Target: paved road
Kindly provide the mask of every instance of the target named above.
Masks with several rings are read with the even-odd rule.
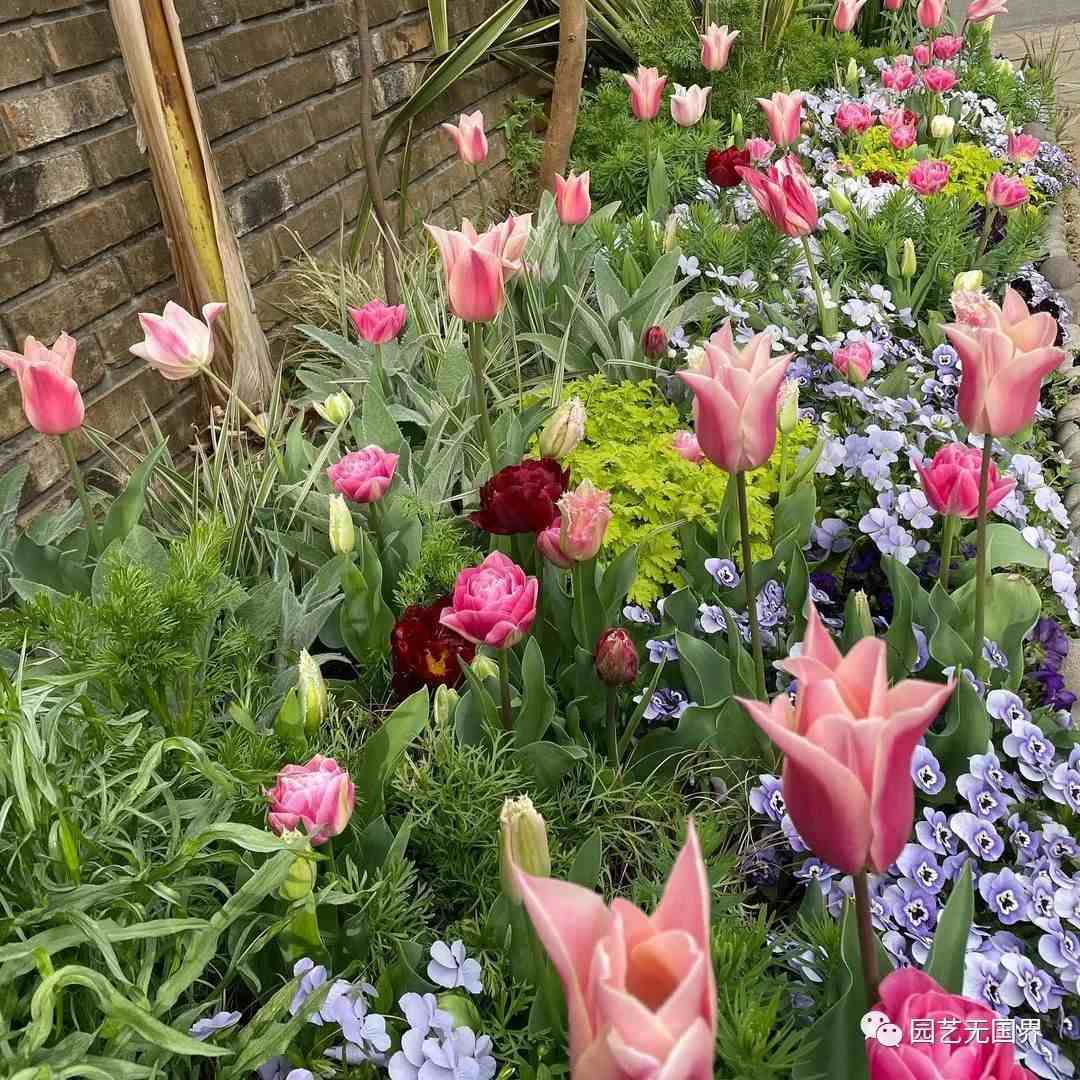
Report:
[[[995,32],[1004,34],[1018,31],[1051,30],[1056,27],[1073,27],[1080,30],[1080,0],[1009,0],[1010,11],[1007,15],[999,16],[995,21]],[[961,17],[967,5],[967,0],[952,0],[953,17]]]

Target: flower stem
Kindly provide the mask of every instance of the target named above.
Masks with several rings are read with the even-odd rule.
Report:
[[[504,648],[499,651],[499,669],[502,719],[504,729],[508,732],[513,731],[513,722],[511,710],[511,694],[509,674],[509,648]]]
[[[91,551],[95,553],[100,551],[98,530],[85,484],[75,451],[74,444],[70,433],[65,433],[59,437],[73,486],[84,516]]]
[[[766,699],[765,668],[756,608],[756,597],[753,579],[753,563],[745,472],[734,473],[740,522],[743,570],[747,611],[751,635],[751,644],[755,666],[756,694],[761,701]]]
[[[783,498],[786,489],[788,460],[787,445],[787,437],[784,431],[780,431],[779,435],[780,449],[779,476],[778,497]]]
[[[878,999],[879,980],[876,954],[877,946],[874,933],[869,898],[869,884],[866,870],[854,875],[854,892],[862,968],[867,997],[867,1004],[871,1009]]]
[[[473,322],[469,324],[469,342],[473,376],[474,405],[480,420],[481,429],[488,456],[492,474],[498,473],[498,460],[495,448],[493,432],[487,405],[484,383],[484,362],[483,331],[481,323]]]
[[[996,207],[987,207],[987,215],[976,256],[976,261],[982,258],[986,252],[993,227],[996,221],[998,211]]]
[[[938,582],[943,590],[948,594],[952,553],[959,521],[956,516],[950,514],[945,517],[944,527],[940,554],[941,562],[938,578]]]
[[[607,725],[608,754],[609,762],[614,769],[618,770],[619,758],[619,743],[617,727],[618,713],[618,692],[616,687],[611,686],[607,687],[607,713],[606,717]]]
[[[207,366],[202,368],[202,373],[226,395],[226,403],[231,399],[236,401],[237,406],[255,428],[256,432],[268,437],[268,433],[264,431],[265,421],[254,413],[238,394],[235,394],[231,386]]]
[[[373,375],[385,400],[389,400],[389,383],[386,377],[383,359],[383,347],[379,344],[374,344],[373,349],[374,356],[373,363]]]
[[[819,320],[823,332],[830,334],[831,319],[827,313],[822,282],[817,270],[808,236],[800,237],[813,284],[817,301]]]
[[[974,618],[972,652],[972,668],[978,676],[983,665],[982,656],[985,633],[985,610],[987,579],[987,540],[986,535],[989,474],[992,456],[993,436],[985,433],[980,473],[978,514],[977,523],[977,544]]]

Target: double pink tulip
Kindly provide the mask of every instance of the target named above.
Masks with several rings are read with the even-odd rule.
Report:
[[[779,394],[792,354],[774,357],[772,352],[773,338],[767,333],[759,334],[740,350],[735,345],[729,319],[704,345],[704,365],[700,370],[680,371],[679,376],[695,394],[696,433],[701,450],[714,464],[731,474],[756,469],[768,460],[776,445]]]
[[[916,464],[924,491],[931,507],[940,513],[964,519],[974,519],[978,517],[981,451],[962,443],[953,443],[941,447],[930,461]],[[990,463],[987,511],[991,511],[1013,491],[1016,485],[1015,478],[1001,478],[995,465]]]
[[[948,184],[951,174],[951,169],[947,162],[930,159],[921,160],[908,174],[907,179],[908,185],[921,196],[930,196],[939,192]]]
[[[944,61],[951,60],[963,50],[964,41],[962,37],[954,35],[944,35],[935,39],[933,43],[933,55],[938,59]]]
[[[389,306],[379,299],[373,299],[359,308],[348,308],[348,314],[359,336],[368,343],[379,345],[385,344],[397,338],[403,329],[407,318],[407,311],[405,305]]]
[[[883,86],[897,93],[903,93],[913,88],[917,82],[917,77],[910,65],[897,63],[882,70],[881,79]]]
[[[801,134],[803,95],[797,92],[790,94],[776,92],[769,98],[761,98],[757,100],[765,115],[772,140],[780,147],[789,147],[798,142]]]
[[[580,225],[587,221],[591,213],[590,180],[590,172],[586,171],[578,176],[571,171],[566,179],[557,173],[554,178],[556,211],[562,224],[574,226]]]
[[[368,504],[380,501],[389,489],[393,481],[399,456],[388,452],[376,445],[370,445],[364,449],[347,454],[327,469],[327,474],[335,490],[353,502]]]
[[[458,125],[443,122],[442,127],[453,139],[462,162],[472,165],[477,165],[486,159],[488,152],[488,145],[483,114],[479,109],[471,114],[461,114]]]
[[[931,63],[933,55],[931,46],[927,43],[919,43],[913,47],[913,58],[918,65],[925,67]]]
[[[855,101],[847,101],[837,110],[835,121],[837,128],[844,134],[862,134],[869,130],[875,123],[874,113],[870,106],[863,102]]]
[[[917,10],[917,18],[920,25],[926,29],[936,29],[940,24],[944,16],[947,4],[946,0],[920,0]]]
[[[685,460],[693,464],[699,464],[706,458],[696,435],[684,429],[676,432],[672,439],[672,448]]]
[[[1008,145],[1008,156],[1012,161],[1020,163],[1033,161],[1038,155],[1042,145],[1039,139],[1022,131],[1015,131],[1009,134]]]
[[[894,12],[901,11],[906,1],[907,0],[884,0],[884,5],[885,9]]]
[[[890,142],[894,149],[901,151],[908,149],[915,145],[917,138],[917,130],[913,125],[905,124],[900,124],[890,128]]]
[[[598,489],[586,478],[575,490],[566,492],[558,501],[559,515],[547,528],[537,534],[537,549],[553,565],[568,569],[578,562],[583,562],[596,557],[612,517],[609,492]]]
[[[1006,0],[972,0],[967,9],[966,16],[967,22],[978,23],[999,15],[1008,14]]]
[[[517,216],[511,214],[505,221],[479,235],[469,219],[463,219],[460,231],[447,230],[430,224],[425,225],[440,251],[451,311],[466,322],[487,322],[497,317],[505,303],[505,281],[520,268],[523,253],[531,232],[531,215]]]
[[[268,825],[278,835],[303,828],[311,843],[319,845],[340,834],[348,824],[355,806],[355,788],[348,773],[332,758],[317,755],[304,765],[287,764],[279,773],[274,787],[266,793],[269,802]]]
[[[959,78],[955,71],[944,67],[935,66],[927,69],[923,72],[923,83],[931,92],[940,94],[950,91],[957,85]]]
[[[873,354],[869,346],[862,342],[856,341],[837,350],[832,356],[832,362],[835,368],[851,383],[863,383],[871,372],[873,364]]]
[[[841,33],[850,32],[853,28],[861,11],[867,0],[837,0],[837,5],[834,13],[833,24],[837,32]]]
[[[1003,211],[1009,211],[1022,205],[1030,199],[1030,191],[1022,180],[999,171],[991,177],[986,186],[985,195],[988,205]]]
[[[770,161],[776,145],[770,140],[758,137],[747,139],[745,147],[751,161],[756,164],[760,164]]]
[[[808,236],[816,230],[818,222],[818,209],[814,193],[797,157],[790,153],[764,172],[739,165],[736,170],[748,186],[759,208],[779,231],[790,237]]]
[[[209,368],[214,354],[213,324],[226,308],[224,303],[208,303],[202,309],[203,320],[199,320],[175,302],[169,301],[166,305],[163,314],[139,313],[138,318],[145,336],[143,341],[130,347],[130,352],[143,359],[165,379],[174,381],[189,378]]]
[[[689,823],[687,841],[673,867],[659,905],[651,917],[618,897],[608,908],[601,897],[580,886],[550,878],[533,877],[515,869],[515,878],[530,918],[561,979],[568,1007],[570,1074],[579,1080],[712,1080],[717,1017],[715,978],[711,963],[709,879],[693,823]]]
[[[667,78],[660,76],[658,69],[639,66],[635,75],[625,74],[623,77],[630,89],[630,108],[638,120],[653,120],[659,111]]]
[[[704,114],[706,108],[711,87],[704,88],[695,84],[688,87],[676,85],[674,94],[670,98],[670,108],[672,117],[676,124],[683,127],[689,127],[699,122]]]
[[[784,754],[782,790],[787,810],[801,837],[818,857],[844,873],[884,872],[901,853],[913,828],[914,804],[911,759],[920,739],[947,701],[954,687],[907,679],[890,688],[888,684],[886,642],[869,636],[858,641],[845,657],[839,652],[812,603],[801,655],[788,658],[781,666],[799,681],[795,705],[785,692],[768,703],[740,699],[744,708]]]
[[[979,307],[968,310],[969,321],[945,325],[943,329],[960,357],[962,368],[957,407],[961,419],[970,432],[998,437],[1013,435],[1031,423],[1037,408],[1042,380],[1065,360],[1065,350],[1054,346],[1058,328],[1053,317],[1045,313],[1032,315],[1020,295],[1010,287],[1001,308],[987,298]]]
[[[22,354],[0,349],[0,363],[14,373],[18,383],[24,412],[31,427],[42,434],[58,436],[68,434],[82,425],[85,413],[84,403],[77,383],[73,377],[73,368],[77,346],[75,339],[66,333],[61,333],[50,350],[31,336],[26,337]]]
[[[707,71],[716,72],[722,70],[727,66],[731,50],[735,40],[739,36],[740,30],[730,31],[727,25],[719,26],[711,23],[705,33],[699,36],[701,47],[701,64]]]
[[[462,570],[456,579],[450,605],[440,613],[440,623],[469,641],[499,649],[511,648],[527,635],[535,619],[538,590],[538,578],[525,575],[523,569],[501,552],[495,551],[488,555],[480,565]]]

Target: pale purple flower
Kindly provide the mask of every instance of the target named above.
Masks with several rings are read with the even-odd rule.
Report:
[[[241,1012],[219,1011],[211,1016],[196,1020],[189,1029],[189,1034],[197,1040],[204,1041],[218,1032],[234,1026],[241,1018]]]
[[[924,745],[919,745],[916,749],[912,758],[911,771],[912,778],[917,786],[926,794],[935,795],[942,791],[946,783],[946,777],[938,761],[932,751]]]
[[[662,661],[676,661],[679,657],[678,647],[674,638],[650,639],[646,642],[650,662],[656,664]]]
[[[990,861],[995,861],[1000,858],[1004,850],[1004,842],[991,822],[967,812],[960,812],[953,815],[950,821],[950,827],[977,857]]]
[[[833,517],[823,519],[820,525],[812,527],[811,538],[815,546],[829,553],[839,554],[849,549],[852,543],[849,536],[849,525],[841,519]]]
[[[1013,814],[1008,820],[1008,826],[1010,830],[1010,841],[1017,853],[1019,861],[1022,865],[1033,861],[1037,854],[1041,843],[1041,837],[1037,829],[1033,831],[1017,814]]]
[[[979,876],[978,885],[979,893],[990,909],[1003,925],[1010,925],[1027,918],[1029,907],[1028,886],[1025,880],[1007,867],[995,873],[986,873]]]
[[[1004,1016],[1008,1015],[1010,1007],[1017,1007],[1023,1003],[1023,994],[1015,978],[1002,968],[1000,954],[969,953],[966,958],[963,990],[964,996],[985,1002],[989,1007]]]
[[[1065,762],[1056,767],[1051,775],[1043,785],[1043,792],[1054,801],[1068,806],[1075,813],[1080,813],[1080,770],[1070,766]]]
[[[915,829],[917,839],[923,847],[939,856],[946,856],[954,854],[957,848],[956,835],[951,828],[945,812],[927,807],[923,811],[923,820],[916,822]]]
[[[897,507],[901,516],[910,523],[911,527],[916,530],[932,528],[934,521],[934,511],[929,505],[926,495],[921,489],[912,489],[900,493],[897,502]]]
[[[648,609],[642,606],[633,604],[629,604],[623,607],[623,615],[628,621],[644,625],[659,625],[659,619]]]
[[[481,993],[483,989],[481,979],[482,969],[479,961],[467,957],[465,947],[462,941],[456,940],[450,945],[442,941],[436,941],[430,948],[431,959],[427,967],[427,973],[430,980],[438,985],[450,989],[461,987],[471,994]]]
[[[705,560],[704,565],[706,572],[710,574],[721,588],[728,589],[736,588],[742,581],[735,564],[731,559],[710,558]]]
[[[459,1027],[442,1040],[431,1038],[423,1039],[418,1046],[416,1039],[408,1039],[414,1032],[407,1032],[402,1041],[402,1049],[391,1058],[389,1072],[391,1080],[490,1080],[495,1075],[496,1063],[491,1053],[491,1040],[486,1036],[477,1037],[469,1027]]]
[[[941,892],[947,878],[934,854],[918,844],[907,844],[897,860],[896,865],[901,874],[934,894]]]
[[[1077,841],[1064,826],[1056,822],[1048,822],[1042,826],[1042,836],[1044,848],[1049,857],[1059,863],[1066,858],[1074,858],[1080,854],[1080,845]]]
[[[988,821],[996,821],[1008,813],[1008,806],[1004,795],[995,787],[985,780],[970,774],[963,774],[956,781],[957,790],[968,802],[973,812]]]
[[[1058,890],[1049,875],[1044,872],[1039,872],[1030,881],[1030,892],[1031,920],[1036,922],[1040,920],[1048,920],[1054,918],[1057,913],[1056,908],[1056,902]]]
[[[1011,726],[1018,720],[1030,722],[1031,717],[1022,700],[1019,696],[1011,691],[1002,689],[993,690],[987,695],[986,702],[987,711],[990,716]],[[1006,749],[1007,754],[1011,752]]]
[[[324,965],[316,965],[312,959],[305,957],[295,963],[293,969],[293,976],[301,976],[301,980],[289,1006],[290,1015],[294,1016],[300,1011],[308,997],[326,982],[328,974]],[[312,1024],[321,1025],[323,1021],[318,1012],[314,1012],[308,1019]]]
[[[1040,957],[1058,971],[1059,978],[1065,987],[1076,993],[1080,982],[1080,939],[1075,932],[1065,928],[1060,921],[1055,919],[1047,927],[1047,932],[1040,937],[1038,948]]]
[[[777,777],[766,773],[759,776],[760,784],[751,789],[749,796],[750,805],[757,812],[765,815],[778,824],[782,821],[786,813],[786,807],[783,797],[781,780]]]
[[[678,690],[663,688],[659,688],[652,694],[643,714],[643,718],[650,721],[660,718],[678,718],[694,703],[690,701]],[[642,700],[643,694],[635,695],[634,701],[638,703]]]
[[[727,629],[727,622],[722,605],[713,605],[702,603],[699,607],[699,615],[698,624],[703,633],[709,634],[726,633]]]
[[[1056,984],[1048,973],[1038,968],[1028,957],[1015,953],[1009,953],[1002,957],[1001,965],[1015,977],[1029,1007],[1040,1014],[1059,1007],[1062,997],[1062,988]]]

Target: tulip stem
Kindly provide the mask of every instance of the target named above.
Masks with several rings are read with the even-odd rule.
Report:
[[[982,258],[986,252],[994,224],[996,220],[998,211],[997,207],[987,206],[987,214],[976,257],[976,261]]]
[[[941,562],[938,578],[938,582],[946,594],[948,593],[952,553],[959,521],[955,515],[949,514],[945,518],[940,556]]]
[[[804,235],[800,237],[805,256],[812,280],[818,307],[819,321],[823,332],[831,337],[831,318],[828,317],[822,281],[818,273],[808,236]]]
[[[499,670],[502,720],[504,729],[508,732],[513,731],[513,722],[511,708],[511,693],[509,671],[509,648],[504,648],[499,651]]]
[[[95,553],[100,551],[98,531],[92,508],[81,470],[79,466],[72,438],[68,432],[59,437],[73,486],[84,516],[91,551]]]
[[[265,423],[260,417],[256,415],[238,394],[234,392],[233,388],[214,372],[210,367],[201,367],[201,372],[225,394],[226,405],[230,400],[235,400],[239,409],[253,426],[257,433],[268,439],[268,434],[265,430]]]
[[[488,413],[484,383],[484,361],[483,328],[479,322],[470,322],[469,327],[469,335],[470,357],[472,365],[474,398],[475,408],[478,415],[491,469],[492,475],[498,472],[498,463],[490,417]]]
[[[877,960],[877,944],[874,933],[870,904],[868,874],[863,871],[854,875],[854,893],[862,968],[867,997],[867,1006],[871,1009],[878,999],[879,978]]]
[[[617,770],[619,763],[619,743],[617,727],[618,713],[618,692],[616,687],[610,685],[607,689],[607,705],[606,716],[607,726],[608,756],[611,766]]]
[[[743,570],[747,611],[751,635],[751,643],[755,667],[756,693],[759,700],[766,700],[765,668],[756,608],[756,592],[753,580],[753,562],[745,472],[734,473],[740,522]]]
[[[972,670],[978,675],[983,663],[982,657],[985,634],[985,609],[987,578],[987,540],[986,535],[989,476],[992,457],[993,436],[985,433],[984,438],[980,475],[977,526],[977,540],[974,623],[973,627],[972,660]]]
[[[779,471],[778,498],[783,498],[786,490],[788,458],[787,445],[787,435],[782,429],[779,433],[780,452]]]

